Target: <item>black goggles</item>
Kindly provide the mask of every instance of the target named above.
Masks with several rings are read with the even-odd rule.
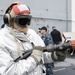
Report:
[[[30,15],[21,15],[17,16],[11,19],[14,20],[11,22],[14,22],[21,27],[25,27],[26,25],[30,25],[31,20],[32,16]]]

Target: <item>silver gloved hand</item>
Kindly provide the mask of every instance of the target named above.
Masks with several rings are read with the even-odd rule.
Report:
[[[37,47],[33,49],[33,51],[31,55],[33,57],[37,64],[40,62],[43,52],[43,51],[42,47],[38,46]]]

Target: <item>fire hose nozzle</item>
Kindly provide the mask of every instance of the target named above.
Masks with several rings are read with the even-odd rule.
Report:
[[[72,40],[71,43],[72,49],[75,49],[75,40]]]

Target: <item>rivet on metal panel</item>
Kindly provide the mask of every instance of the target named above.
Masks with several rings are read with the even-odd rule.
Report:
[[[3,12],[2,8],[0,11]]]
[[[48,11],[48,9],[45,10]]]

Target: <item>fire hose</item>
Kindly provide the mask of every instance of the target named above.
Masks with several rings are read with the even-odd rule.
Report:
[[[61,51],[65,51],[63,50],[67,51],[66,50],[71,48],[75,49],[75,40],[70,41],[66,42],[56,45],[51,45],[51,44],[45,47],[38,46],[34,47],[34,49],[38,49],[41,50],[41,48],[43,52],[48,52]],[[20,57],[20,56],[16,59],[13,61],[16,62],[20,60],[28,58],[31,54],[32,52],[32,50],[29,50],[24,53],[23,54],[23,58]]]

